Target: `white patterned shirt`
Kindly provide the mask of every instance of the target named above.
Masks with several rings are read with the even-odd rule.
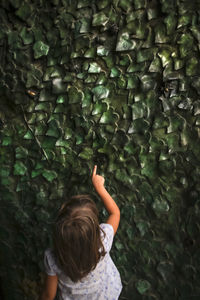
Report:
[[[86,277],[75,283],[60,270],[56,264],[55,257],[51,249],[46,249],[44,259],[45,270],[48,275],[53,276],[58,275],[58,290],[59,300],[117,300],[120,294],[122,289],[122,285],[120,275],[114,263],[111,258],[109,253],[111,249],[113,241],[114,233],[113,227],[109,224],[103,223],[99,225],[104,231],[106,235],[104,240],[102,232],[102,241],[106,252],[107,252],[105,256],[99,261],[95,269],[89,273]]]

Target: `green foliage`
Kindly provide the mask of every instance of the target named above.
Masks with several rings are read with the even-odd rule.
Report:
[[[42,279],[44,249],[51,245],[51,224],[64,196],[89,192],[97,202],[103,222],[107,215],[92,187],[90,174],[94,164],[98,164],[100,174],[105,175],[107,188],[121,209],[121,221],[111,254],[121,274],[124,286],[121,299],[164,299],[200,299],[199,281],[200,267],[199,243],[200,185],[199,181],[200,171],[200,104],[199,100],[200,92],[199,53],[200,37],[199,30],[200,22],[198,1],[180,1],[112,0],[94,1],[74,0],[24,1],[2,0],[0,6],[1,19],[0,40],[0,145],[1,222],[0,229],[0,275],[5,299],[28,300],[37,299]]]

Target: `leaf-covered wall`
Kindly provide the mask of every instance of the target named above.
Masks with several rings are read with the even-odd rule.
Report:
[[[44,249],[51,244],[51,223],[64,195],[90,193],[98,203],[103,221],[107,215],[92,187],[90,176],[94,163],[98,164],[100,174],[106,176],[106,186],[121,209],[121,223],[113,245],[112,255],[121,275],[124,287],[121,299],[147,300],[183,300],[200,299],[200,220],[200,142],[200,7],[198,1],[175,0],[100,0],[34,0],[1,0],[0,7],[0,160],[1,196],[0,205],[0,276],[3,300],[36,300],[40,287]]]

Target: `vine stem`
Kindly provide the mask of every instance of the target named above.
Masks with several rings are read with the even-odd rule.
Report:
[[[26,124],[26,125],[32,134],[38,146],[45,157],[48,163],[49,163],[48,157],[46,152],[45,151],[42,147],[39,140],[38,139],[35,135],[33,131],[29,125],[27,120],[22,104],[21,107],[23,113],[23,117]]]

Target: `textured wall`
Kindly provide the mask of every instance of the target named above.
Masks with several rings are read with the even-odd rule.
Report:
[[[104,221],[106,214],[90,183],[90,173],[94,163],[98,164],[100,174],[105,175],[107,188],[121,208],[121,223],[112,251],[113,258],[120,271],[124,286],[121,299],[147,300],[183,300],[200,299],[200,258],[199,241],[200,185],[199,181],[200,169],[200,62],[200,9],[198,1],[170,0],[151,1],[143,0],[72,0],[37,0],[33,1],[1,0],[0,7],[1,26],[0,31],[0,175],[1,182],[0,220],[0,278],[5,300],[35,300],[41,279],[43,251],[51,242],[51,223],[64,195],[89,193],[94,196],[101,211],[101,217]]]

